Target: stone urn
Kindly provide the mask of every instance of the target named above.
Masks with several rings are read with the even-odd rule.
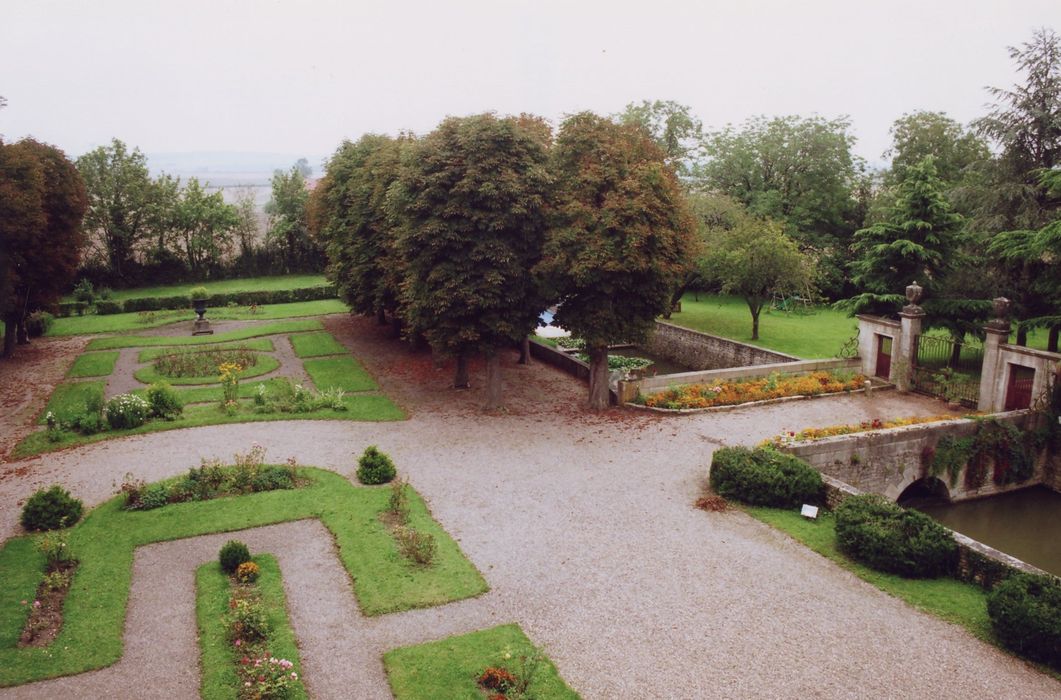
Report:
[[[213,332],[208,321],[204,317],[207,306],[206,304],[207,294],[206,288],[198,287],[191,290],[192,305],[197,315],[193,328],[193,335],[213,334]]]

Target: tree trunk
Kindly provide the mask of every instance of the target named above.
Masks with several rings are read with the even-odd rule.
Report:
[[[486,402],[483,408],[488,411],[495,411],[501,407],[502,395],[502,376],[501,369],[500,356],[496,351],[486,355]]]
[[[1019,325],[1017,330],[1016,345],[1021,346],[1026,346],[1027,342],[1027,338],[1028,332],[1027,327],[1023,325]]]
[[[746,302],[750,311],[752,318],[752,340],[758,340],[759,338],[758,332],[759,328],[759,318],[761,311],[764,302],[758,300],[754,298],[745,298]]]
[[[530,345],[531,341],[529,335],[524,337],[521,343],[520,351],[519,364],[531,366],[532,362]]]
[[[964,335],[960,338],[956,336],[956,334],[952,333],[951,338],[954,342],[952,348],[948,366],[952,368],[957,368],[959,364],[962,347],[963,347]]]
[[[16,342],[17,324],[14,320],[8,318],[4,320],[5,330],[3,352],[2,356],[8,358],[12,356],[14,352]]]
[[[468,361],[465,352],[460,352],[456,358],[456,367],[453,388],[458,389],[464,389],[469,388]]]
[[[377,325],[383,326],[387,325],[387,321],[385,309],[381,307],[377,309],[376,314]]]
[[[1061,332],[1061,324],[1055,324],[1050,327],[1049,332],[1047,346],[1047,350],[1054,353],[1058,352],[1059,342],[1059,332]]]
[[[20,345],[25,345],[30,343],[25,317],[24,317],[17,322],[17,343]]]
[[[608,350],[606,346],[586,347],[590,360],[589,395],[589,409],[594,410],[606,410],[610,405],[608,379],[609,375],[608,366]]]

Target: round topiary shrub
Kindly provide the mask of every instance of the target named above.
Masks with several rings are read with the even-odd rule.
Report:
[[[241,564],[250,561],[251,557],[248,548],[244,543],[234,540],[230,540],[219,550],[219,560],[222,570],[231,575],[235,573]]]
[[[805,503],[815,503],[819,501],[823,487],[821,475],[809,465],[796,457],[768,448],[749,449],[741,447],[720,448],[714,453],[710,473],[710,482],[714,491],[725,498],[736,500],[752,505],[779,507],[793,507]]]
[[[52,530],[71,526],[80,520],[83,510],[82,501],[71,496],[71,494],[57,484],[46,490],[40,490],[35,493],[26,501],[21,514],[21,525],[28,530]]]
[[[121,394],[109,400],[104,409],[104,414],[111,429],[126,429],[139,427],[145,423],[150,414],[151,408],[149,403],[139,396],[132,394]]]
[[[184,407],[184,402],[176,391],[166,382],[156,382],[147,389],[147,400],[150,406],[151,415],[167,420],[171,420],[181,415]]]
[[[369,446],[360,458],[358,464],[357,477],[361,483],[368,485],[376,485],[390,482],[396,475],[396,469],[391,459],[384,453],[378,450],[377,446]]]
[[[956,569],[958,558],[958,547],[949,531],[924,513],[902,507],[876,494],[861,494],[846,498],[836,509],[836,531],[838,548],[853,558],[877,570],[912,578],[927,578],[950,574]]]
[[[1061,582],[1051,577],[1026,574],[1014,574],[997,585],[988,595],[988,612],[994,630],[1000,640],[1009,648],[1026,657],[1061,669]]]

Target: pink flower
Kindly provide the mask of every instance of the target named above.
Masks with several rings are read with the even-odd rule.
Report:
[[[298,676],[296,672],[292,672],[290,675],[293,680],[297,680],[298,678]]]
[[[34,608],[40,608],[41,606],[41,602],[38,600],[34,600],[33,605]]]
[[[242,645],[242,641],[240,639],[236,639],[234,643],[236,647],[240,647]]]

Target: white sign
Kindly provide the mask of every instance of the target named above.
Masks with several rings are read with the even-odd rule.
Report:
[[[810,505],[803,504],[801,510],[801,515],[809,519],[815,519],[817,518],[819,507]]]

